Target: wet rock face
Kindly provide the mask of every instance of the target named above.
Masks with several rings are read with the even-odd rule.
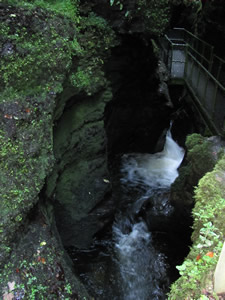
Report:
[[[50,220],[39,212],[36,204],[40,202],[39,195],[44,185],[46,177],[54,166],[52,130],[53,126],[53,114],[57,93],[62,90],[62,85],[70,66],[71,57],[67,42],[74,37],[75,25],[63,16],[35,7],[30,9],[22,8],[18,6],[0,4],[0,105],[0,142],[1,146],[0,155],[0,187],[0,287],[1,295],[5,294],[3,298],[18,299],[35,297],[42,298],[61,298],[68,297],[74,292],[73,299],[78,294],[78,290],[72,283],[67,286],[73,289],[72,293],[66,291],[65,286],[73,276],[71,271],[64,272],[65,278],[57,277],[66,264],[57,234],[51,231]],[[79,291],[80,298],[88,296],[85,290]],[[34,207],[34,214],[29,213]],[[49,247],[43,247],[49,242]],[[13,288],[8,287],[10,282]]]
[[[72,246],[80,248],[85,248],[89,246],[95,233],[103,227],[110,219],[113,211],[112,206],[108,201],[108,194],[110,190],[110,185],[108,179],[107,163],[105,143],[105,136],[103,120],[103,115],[105,104],[110,98],[112,94],[105,92],[100,92],[97,96],[82,98],[81,102],[74,97],[74,102],[64,113],[56,126],[54,136],[54,151],[56,159],[54,170],[47,183],[47,196],[53,199],[57,227],[61,236],[63,244],[67,247]],[[101,207],[99,210],[99,203]]]
[[[107,136],[108,155],[112,156],[120,153],[133,152],[154,152],[161,149],[155,149],[156,144],[164,129],[169,126],[170,114],[172,110],[171,103],[169,103],[164,93],[161,92],[160,85],[160,77],[157,73],[157,59],[154,54],[151,43],[146,45],[139,37],[122,36],[122,45],[115,48],[110,62],[107,67],[109,73],[111,77],[111,81],[113,86],[114,96],[113,100],[107,105],[105,113],[105,124]]]
[[[32,295],[37,299],[43,298],[48,299],[60,299],[65,298],[72,299],[76,299],[85,297],[89,300],[89,296],[86,290],[73,273],[70,267],[70,261],[63,251],[63,248],[57,237],[58,237],[56,231],[53,232],[52,227],[48,226],[48,220],[46,218],[46,212],[42,206],[38,205],[28,214],[29,221],[26,225],[26,228],[23,236],[16,239],[16,254],[15,252],[11,255],[10,260],[6,262],[5,267],[1,271],[0,280],[0,289],[4,299],[29,299]],[[11,283],[15,287],[12,291],[9,287],[8,283]],[[32,284],[27,284],[27,282],[32,282]]]
[[[171,104],[160,88],[160,75],[157,71],[157,59],[154,55],[152,45],[137,37],[126,36],[121,36],[121,44],[112,50],[112,55],[105,68],[106,75],[112,86],[112,93],[108,90],[99,92],[93,96],[75,95],[69,100],[62,116],[56,123],[54,137],[54,151],[56,162],[53,173],[48,179],[46,195],[53,200],[57,227],[65,247],[74,246],[80,248],[85,248],[89,247],[94,235],[112,220],[116,208],[115,199],[110,197],[111,188],[107,166],[107,157],[126,152],[154,152],[162,149],[155,149],[156,143],[161,135],[163,140],[164,129],[169,126],[169,121],[171,110]],[[163,142],[158,147],[163,147]]]
[[[0,172],[1,184],[0,196],[1,200],[0,207],[1,230],[0,241],[0,264],[5,262],[7,257],[12,249],[15,237],[23,232],[22,226],[30,209],[38,202],[38,195],[44,184],[45,179],[53,164],[52,141],[52,116],[55,104],[55,96],[65,77],[65,73],[69,70],[66,66],[70,59],[65,50],[56,46],[53,40],[57,36],[61,42],[65,39],[73,38],[72,28],[61,18],[39,8],[30,10],[5,4],[0,4],[0,104],[0,141],[1,147]],[[56,77],[60,80],[56,83]],[[58,31],[59,27],[64,29]],[[41,31],[44,25],[45,30]]]

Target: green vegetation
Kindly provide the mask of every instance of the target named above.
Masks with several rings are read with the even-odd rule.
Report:
[[[5,130],[0,129],[0,141],[1,145],[0,156],[0,166],[1,188],[0,192],[1,200],[0,204],[1,218],[0,228],[2,228],[0,250],[3,258],[10,250],[10,241],[14,238],[15,230],[22,225],[26,214],[38,200],[37,196],[43,184],[45,176],[51,167],[53,162],[52,149],[52,144],[51,117],[49,114],[53,108],[53,102],[46,103],[45,107],[46,111],[42,112],[42,106],[33,109],[34,105],[33,101],[39,100],[41,104],[47,97],[29,98],[29,103],[27,100],[27,106],[32,108],[25,108],[16,101],[12,102],[4,103],[3,109],[7,110],[11,109],[11,113],[12,119],[3,118],[2,128]],[[11,132],[11,127],[15,129]]]
[[[115,43],[115,34],[104,19],[98,16],[97,17],[92,11],[87,17],[83,17],[80,21],[78,28],[78,36],[77,36],[79,44],[74,44],[75,51],[79,58],[78,64],[76,69],[72,69],[70,76],[70,83],[79,91],[85,91],[88,96],[92,95],[100,89],[107,84],[107,82],[103,68],[105,60],[106,60],[109,54],[109,50]]]
[[[204,176],[206,172],[210,172],[214,167],[219,156],[220,152],[214,150],[212,143],[204,137],[199,134],[192,134],[186,138],[187,155],[186,159],[188,164],[182,167],[179,172],[179,176],[174,183],[171,188],[171,194],[172,200],[175,204],[180,206],[185,207],[189,210],[193,206],[194,202],[193,193],[194,195],[194,188],[198,183],[199,180]]]
[[[35,6],[36,0],[33,4],[29,3],[30,9],[12,8],[8,10],[8,22],[1,22],[0,27],[0,44],[3,51],[3,58],[0,63],[0,81],[1,101],[10,95],[15,96],[20,95],[21,91],[25,94],[28,90],[30,94],[39,93],[44,90],[48,93],[58,82],[58,88],[53,92],[58,92],[61,84],[64,78],[65,71],[69,69],[71,65],[72,57],[74,53],[74,45],[76,42],[74,35],[75,31],[70,33],[71,29],[75,24],[64,16],[62,17],[58,16],[50,10],[45,11],[39,9]],[[48,21],[42,29],[43,25],[41,20],[44,16]],[[18,18],[23,18],[23,22],[18,22]],[[33,24],[31,29],[30,24]]]
[[[165,29],[169,24],[170,12],[169,4],[169,0],[163,0],[159,1],[155,0],[150,1],[146,0],[138,0],[137,2],[139,7],[139,11],[144,14],[146,29],[150,31],[157,36],[163,33]],[[137,14],[138,16],[138,11]]]
[[[18,255],[13,254],[11,257],[10,262],[6,263],[0,274],[0,288],[3,294],[3,299],[12,299],[13,297],[21,299],[44,299],[79,299],[75,291],[76,289],[71,277],[70,270],[67,269],[62,260],[63,253],[59,248],[54,236],[53,238],[46,227],[40,222],[34,222],[32,228],[32,232],[28,233],[20,242],[17,246]],[[80,287],[77,285],[78,291]],[[66,277],[67,274],[68,280]]]
[[[188,135],[186,142],[186,146],[188,150],[188,155],[187,159],[191,162],[193,170],[198,176],[200,179],[203,175],[214,167],[216,161],[216,157],[214,158],[212,154],[213,154],[211,149],[212,145],[207,139],[203,137],[199,134],[193,134],[189,136]]]
[[[69,82],[79,91],[84,90],[89,94],[96,92],[100,87],[106,84],[103,68],[104,60],[107,56],[107,50],[113,45],[115,37],[112,31],[103,18],[96,16],[93,12],[86,17],[80,18],[78,14],[78,1],[42,1],[34,0],[31,4],[24,1],[17,3],[18,7],[15,12],[9,14],[10,23],[5,24],[4,22],[0,24],[0,33],[1,37],[0,44],[4,50],[4,57],[0,63],[0,85],[1,97],[0,101],[10,95],[14,96],[26,91],[32,94],[39,93],[44,90],[47,92],[51,91],[54,84],[54,93],[58,93],[61,89],[61,85],[64,79],[64,73],[72,68]],[[41,20],[37,22],[37,17],[48,19],[44,31],[42,30],[43,25]],[[18,25],[16,21],[22,14],[27,20],[22,24]],[[77,57],[79,62],[72,65],[72,57]],[[35,24],[32,29],[29,27],[30,17]],[[46,8],[46,10],[41,10],[36,7]],[[56,15],[63,12],[63,16]],[[70,10],[70,15],[65,13]],[[13,0],[9,3],[15,4]],[[27,8],[22,10],[21,6]],[[81,35],[78,31],[82,31]]]
[[[147,0],[136,0],[134,4],[133,9],[129,10],[126,9],[127,3],[123,0],[109,0],[110,6],[114,6],[118,7],[120,11],[121,11],[128,22],[132,22],[133,19],[139,18],[142,20],[145,27],[145,33],[149,32],[154,35],[158,36],[162,34],[169,25],[170,13],[170,0],[160,0],[162,1],[154,0],[149,1]]]
[[[7,3],[7,4],[24,8],[28,9],[41,8],[45,10],[51,11],[55,13],[60,14],[59,13],[72,19],[76,20],[79,18],[78,9],[79,4],[79,0],[62,0],[64,1],[56,0],[30,0],[29,2],[25,0],[3,0],[3,2]]]
[[[194,223],[193,226],[193,233],[192,237],[193,243],[189,254],[182,265],[177,267],[180,273],[181,277],[172,285],[169,300],[184,299],[218,299],[218,296],[213,293],[213,274],[222,248],[225,235],[224,221],[225,205],[225,189],[224,185],[225,163],[225,156],[223,155],[212,172],[208,172],[199,182],[198,186],[195,191],[195,199],[196,203],[193,212]]]
[[[5,16],[6,22],[0,22],[0,45],[3,50],[0,65],[0,107],[3,117],[1,122],[0,139],[1,144],[0,157],[0,169],[2,186],[0,193],[2,200],[0,204],[2,217],[1,222],[2,237],[1,248],[9,251],[6,241],[12,239],[12,234],[20,224],[24,216],[37,201],[37,195],[42,187],[44,179],[51,169],[53,161],[52,144],[52,118],[56,95],[61,92],[63,83],[68,75],[71,84],[75,90],[74,93],[85,92],[89,95],[94,93],[107,84],[104,74],[103,65],[107,55],[107,50],[113,45],[114,35],[112,31],[104,20],[92,13],[82,19],[78,14],[78,1],[15,1],[4,1],[11,5],[6,11]],[[3,227],[9,228],[4,232]]]
[[[59,117],[68,98],[79,93],[91,95],[108,85],[103,68],[110,49],[115,43],[115,36],[106,21],[92,13],[86,14],[81,18],[79,11],[79,1],[73,0],[58,1],[54,0],[45,1],[41,0],[25,1],[8,0],[3,2],[4,18],[0,25],[0,46],[1,50],[0,71],[0,110],[1,114],[0,127],[0,175],[1,179],[0,202],[1,219],[0,224],[0,264],[1,268],[0,277],[0,289],[5,288],[6,296],[11,297],[12,288],[14,294],[25,295],[25,299],[46,299],[52,293],[49,299],[68,299],[78,299],[76,294],[71,295],[71,283],[65,280],[59,282],[60,287],[55,287],[58,264],[54,261],[57,249],[53,249],[42,256],[38,253],[40,245],[34,246],[33,253],[29,256],[24,255],[30,247],[21,250],[21,255],[14,247],[14,243],[18,242],[16,233],[20,232],[20,239],[24,234],[24,226],[27,227],[27,215],[39,200],[38,196],[43,186],[45,178],[50,173],[54,163],[53,148],[53,132],[54,112],[57,100],[60,108]],[[66,84],[72,92],[67,93]],[[10,257],[9,262],[4,262]],[[34,239],[33,234],[30,239]]]

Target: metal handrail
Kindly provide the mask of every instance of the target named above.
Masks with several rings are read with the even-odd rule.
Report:
[[[188,34],[192,36],[194,38],[198,40],[202,43],[210,47],[211,48],[215,48],[213,46],[201,39],[189,31],[184,28],[177,28],[177,27],[172,30],[178,30],[183,31]]]
[[[216,121],[218,117],[221,121],[225,117],[222,113],[218,115],[218,110],[216,113],[216,107],[224,104],[221,101],[221,92],[225,100],[225,78],[225,60],[219,57],[214,54],[214,47],[209,44],[185,29],[183,28],[174,28],[175,31],[170,31],[164,37],[165,41],[162,46],[164,62],[166,63],[172,78],[182,79],[188,85],[187,79],[193,77],[192,71],[196,68],[198,73],[196,81],[197,85],[194,89],[198,92],[200,88],[199,84],[201,73],[206,75],[206,82],[205,87],[199,95],[199,101],[202,103],[204,110],[208,111],[215,123],[214,128],[218,127],[222,135],[225,133],[225,127]],[[213,82],[214,88],[213,102],[212,109],[206,107],[205,99],[207,87],[207,83],[209,80]],[[173,56],[174,50],[181,50],[183,53],[184,61],[179,59],[179,57]],[[189,68],[190,72],[187,78],[187,65],[190,63]],[[176,70],[176,63],[180,63],[180,67]],[[216,93],[220,89],[220,96]],[[184,52],[181,47],[186,47]],[[183,43],[178,43],[177,41],[181,41]],[[178,34],[175,34],[177,30]]]
[[[198,60],[190,53],[187,54],[190,55],[193,60],[208,74],[206,75],[209,75],[213,81],[215,81],[218,86],[225,92],[225,87],[211,74]]]
[[[215,61],[216,58],[219,62],[220,63],[225,65],[225,60],[224,60],[213,53],[214,49],[214,47],[208,43],[196,36],[195,35],[184,28],[175,28],[172,30],[182,31],[195,39],[199,41],[204,45],[210,48],[210,53],[211,51],[210,58],[208,59],[201,53],[188,43],[187,44],[188,47],[198,55],[206,62],[209,64],[208,69],[208,71],[202,64],[195,56],[195,60],[199,62],[201,66],[202,67],[209,73],[212,78],[213,76],[213,80],[217,82],[219,86],[223,89],[225,88],[218,79],[218,76],[216,77],[212,75],[211,70]],[[170,37],[166,34],[165,37],[172,47],[176,46],[180,46],[182,45],[173,42]],[[179,39],[176,40],[185,41],[185,38],[181,38]],[[205,51],[205,47],[203,47],[204,52]],[[190,51],[188,51],[188,55],[190,53],[191,55]]]

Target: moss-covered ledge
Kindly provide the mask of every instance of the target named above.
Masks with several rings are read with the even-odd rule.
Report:
[[[192,239],[193,244],[187,257],[182,265],[177,267],[181,276],[172,286],[168,299],[172,300],[185,299],[189,300],[194,299],[219,299],[219,297],[213,293],[213,276],[215,269],[225,238],[224,215],[225,211],[225,155],[220,151],[219,159],[212,171],[205,174],[200,180],[195,190],[195,205],[192,212],[194,218]],[[216,152],[212,151],[212,156],[216,156]]]
[[[67,18],[34,6],[28,9],[2,3],[0,7],[0,54],[1,58],[0,69],[0,139],[1,146],[0,155],[0,174],[1,182],[0,199],[0,213],[1,217],[0,230],[0,264],[5,262],[5,259],[10,252],[16,239],[17,232],[22,225],[26,215],[38,200],[38,195],[53,164],[52,139],[53,115],[56,94],[60,91],[66,74],[71,64],[72,55],[69,43],[74,38],[73,25]]]
[[[72,96],[80,94],[92,95],[104,89],[107,84],[104,72],[104,62],[108,54],[108,49],[113,45],[114,33],[103,19],[92,13],[84,16],[80,16],[78,0],[53,1],[25,0],[4,0],[0,5],[0,141],[1,145],[0,154],[0,270],[0,295],[9,300],[14,296],[29,299],[89,299],[86,291],[67,267],[66,259],[54,226],[54,218],[51,212],[48,217],[42,215],[37,208],[40,204],[39,194],[43,187],[47,176],[51,171],[55,161],[53,153],[53,129],[54,123],[61,115],[67,100]],[[34,214],[30,214],[34,207]]]

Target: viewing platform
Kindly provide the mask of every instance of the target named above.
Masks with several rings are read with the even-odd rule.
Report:
[[[201,114],[204,120],[213,134],[225,137],[225,61],[214,54],[214,49],[213,47],[190,32],[183,28],[174,28],[167,33],[164,37],[160,38],[161,56],[162,61],[164,62],[170,74],[170,79],[169,84],[182,84],[186,86],[190,93],[195,103],[196,107]]]

